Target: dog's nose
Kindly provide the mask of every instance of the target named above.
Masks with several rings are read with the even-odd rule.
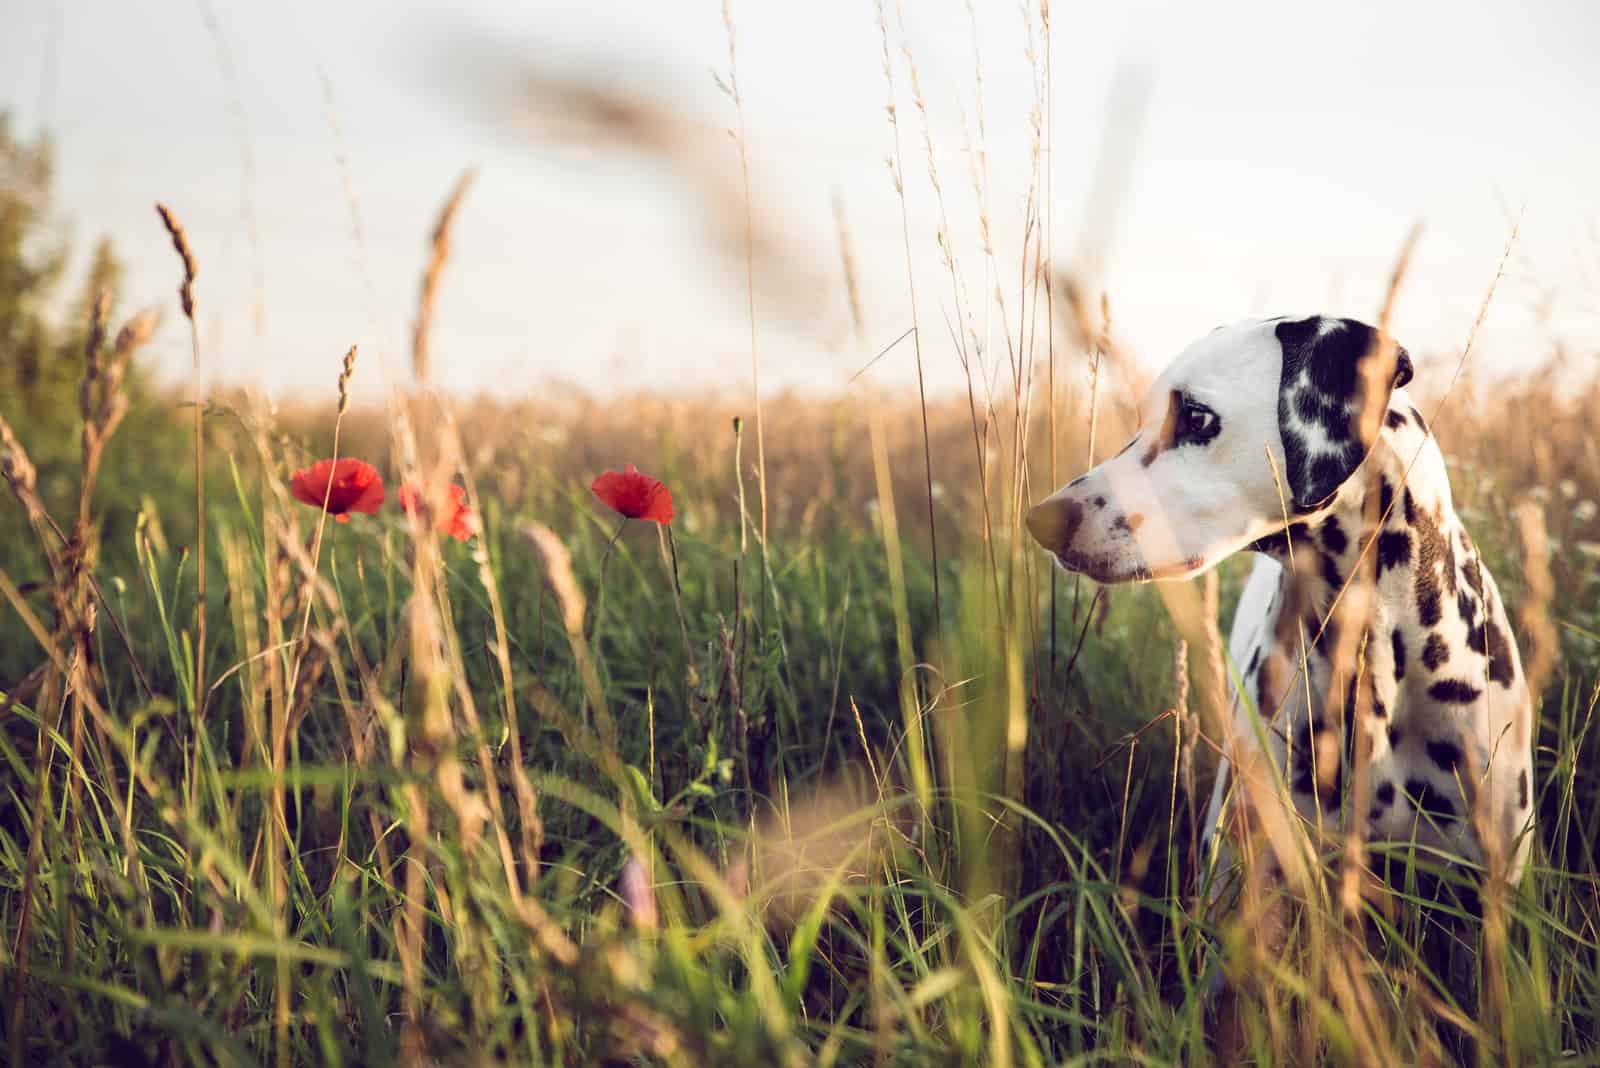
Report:
[[[1083,506],[1072,498],[1052,498],[1044,501],[1030,509],[1025,518],[1027,529],[1035,540],[1044,548],[1058,554],[1070,547],[1083,518]]]

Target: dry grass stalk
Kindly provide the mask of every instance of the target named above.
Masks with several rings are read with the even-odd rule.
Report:
[[[932,566],[935,638],[940,634],[941,604],[937,543],[937,527],[934,517],[934,499],[932,485],[932,449],[929,441],[926,394],[917,296],[910,240],[909,217],[904,185],[904,169],[887,24],[883,0],[877,0],[876,11],[882,42],[883,67],[888,93],[887,113],[893,134],[894,154],[890,163],[892,180],[900,203],[904,257],[912,321],[913,339],[922,420],[925,478],[928,507],[928,520]]]
[[[420,287],[418,311],[412,337],[413,376],[418,384],[425,385],[430,381],[431,373],[430,337],[440,279],[451,250],[451,233],[455,218],[466,195],[477,176],[477,168],[468,168],[458,179],[440,210],[431,234],[429,256]]]
[[[529,520],[520,524],[519,530],[536,554],[544,577],[556,599],[574,656],[583,681],[602,744],[606,750],[614,753],[616,749],[615,727],[604,699],[603,691],[584,632],[585,600],[572,569],[570,553],[558,535],[542,524]]]
[[[25,877],[12,964],[14,987],[9,1025],[12,1064],[23,1064],[22,1047],[26,1009],[33,891],[40,861],[37,851],[43,838],[38,814],[29,848],[28,872]],[[102,744],[103,788],[121,834],[128,871],[135,889],[145,897],[144,920],[155,923],[149,884],[132,826],[132,811],[117,782],[110,756]],[[54,680],[71,678],[76,670],[57,637],[46,630],[8,575],[0,569],[0,594],[46,653]],[[76,693],[97,728],[97,739],[109,738],[121,751],[130,748],[131,732],[109,716],[91,690],[82,686]],[[46,733],[56,728],[41,721],[33,796],[33,812],[42,813],[48,806],[47,773],[55,746]],[[130,770],[155,805],[170,805],[163,782],[154,778],[145,767],[135,764]],[[60,693],[58,685],[55,693],[48,693],[35,707],[60,708]]]
[[[752,399],[755,415],[761,543],[764,580],[771,586],[770,565],[768,551],[768,500],[763,403],[761,393],[757,323],[755,311],[754,234],[748,154],[743,108],[737,75],[737,37],[732,19],[730,1],[723,0],[722,13],[728,45],[729,68],[726,89],[734,105],[738,126],[735,136],[738,149],[743,190],[744,218],[744,248],[752,381]],[[763,597],[763,619],[766,603]]]
[[[480,582],[488,594],[495,631],[493,649],[501,677],[503,696],[502,715],[510,748],[509,764],[513,791],[517,804],[524,868],[530,885],[537,882],[543,843],[543,824],[538,811],[538,796],[524,765],[522,742],[515,701],[515,682],[510,660],[510,642],[499,586],[491,567],[486,539],[481,536],[473,540],[473,557],[478,569]],[[476,487],[471,476],[467,473],[467,490],[474,513],[482,515]],[[480,751],[480,758],[488,765],[486,752]]]
[[[332,496],[339,458],[340,432],[349,401],[349,388],[357,357],[357,346],[352,345],[344,356],[338,380],[338,406],[333,427],[332,456],[333,467],[329,473],[309,555],[301,561],[303,580],[300,596],[303,603],[303,613],[292,657],[287,689],[290,700],[291,715],[281,722],[290,723],[297,705],[293,697],[301,691],[301,676],[304,659],[309,651],[309,634],[312,611],[316,599],[313,594],[319,582],[319,568],[322,546],[328,519],[328,505]],[[297,538],[290,537],[281,542],[284,548],[296,554],[303,553]],[[339,619],[338,606],[330,595],[326,595],[333,618]]]
[[[343,360],[340,374],[338,378],[338,400],[337,417],[342,418],[349,409],[350,399],[350,385],[355,365],[358,349],[356,345],[352,345],[347,352]]]
[[[1097,364],[1104,364],[1123,385],[1123,415],[1126,420],[1136,408],[1137,400],[1147,392],[1149,381],[1132,352],[1125,348],[1106,328],[1109,324],[1109,309],[1106,300],[1094,301],[1082,281],[1064,268],[1054,267],[1047,283],[1060,294],[1063,324],[1077,347],[1097,353]]]
[[[892,468],[886,442],[883,413],[885,406],[865,378],[861,380],[860,409],[868,425],[875,495],[890,584],[890,601],[894,619],[897,659],[902,684],[899,689],[903,720],[908,726],[908,742],[916,791],[920,801],[926,806],[931,798],[932,782],[928,772],[915,693],[910,682],[915,655],[912,639]],[[865,355],[865,335],[857,264],[841,201],[835,200],[836,220],[842,267],[850,300],[857,353]],[[865,751],[876,782],[883,788],[869,749]]]
[[[27,451],[18,439],[8,422],[0,415],[0,473],[21,505],[30,523],[40,535],[41,544],[48,558],[54,554],[52,544],[44,535],[44,527],[48,517],[37,491],[37,471]]]
[[[93,400],[101,373],[101,350],[104,343],[110,306],[110,292],[102,289],[96,296],[91,312],[89,328],[85,344],[85,370],[80,387],[79,400],[80,417],[86,425],[92,419],[95,407]]]
[[[463,839],[469,846],[474,845],[485,821],[492,828],[507,888],[514,902],[521,899],[522,885],[511,843],[496,768],[471,689],[443,567],[434,570],[434,609],[439,629],[440,646],[459,710],[473,743],[484,785],[481,791],[470,789],[462,777],[460,761],[449,755],[442,772],[443,795],[463,829]],[[506,693],[502,707],[509,733],[516,734],[515,706],[511,691],[514,683],[509,661],[508,641],[496,587],[482,537],[473,546],[480,577],[489,593],[495,616],[497,657]],[[530,873],[537,873],[539,827],[532,788],[521,765],[519,743],[514,749],[513,787],[517,794],[524,833],[523,851]],[[459,447],[459,429],[446,409],[446,438]],[[434,547],[425,552],[414,545],[418,562],[438,551]],[[430,546],[437,547],[437,538],[429,538]]]
[[[184,228],[174,212],[165,205],[157,202],[156,210],[182,263],[183,277],[179,290],[181,305],[190,328],[193,378],[192,385],[196,530],[196,585],[194,669],[192,711],[197,718],[200,714],[199,703],[205,690],[207,540],[205,520],[204,417],[204,399],[201,378],[201,355],[193,289],[198,270],[197,263]]]
[[[1186,813],[1191,845],[1190,850],[1192,863],[1198,840],[1195,836],[1197,828],[1193,774],[1193,747],[1189,738],[1192,728],[1192,718],[1189,711],[1188,642],[1180,637],[1175,640],[1172,665],[1174,693],[1173,710],[1175,718],[1176,742],[1172,806],[1168,824],[1176,815],[1176,791],[1181,788],[1185,793]]]
[[[8,1026],[11,1036],[11,1063],[22,1064],[22,1037],[27,997],[26,977],[29,966],[34,891],[42,850],[44,816],[49,807],[45,791],[55,747],[49,736],[54,724],[47,730],[43,715],[39,723],[34,776],[32,832],[28,846],[13,962],[15,980],[12,997],[12,1010]],[[59,587],[60,564],[43,526],[47,516],[37,494],[37,474],[33,463],[6,420],[0,416],[0,470],[33,525]],[[59,709],[59,674],[46,672],[41,688],[40,709]],[[53,653],[55,637],[40,633],[40,638]],[[15,606],[21,607],[20,594],[11,597]]]
[[[157,203],[156,209],[182,262],[184,275],[179,291],[182,309],[186,317],[193,321],[195,304],[193,293],[193,285],[198,273],[197,262],[182,224],[171,210],[163,204]]]
[[[1559,656],[1559,637],[1548,613],[1556,591],[1550,568],[1550,545],[1543,513],[1533,501],[1525,501],[1516,510],[1523,553],[1523,571],[1527,590],[1518,616],[1524,633],[1529,636],[1530,651],[1524,672],[1529,691],[1537,701],[1549,682]]]
[[[152,320],[148,313],[134,318],[120,331],[109,374],[103,356],[110,302],[108,293],[99,293],[92,307],[85,347],[85,367],[79,390],[80,440],[81,445],[79,506],[69,537],[49,514],[37,490],[37,470],[9,424],[0,417],[0,472],[30,521],[51,577],[50,598],[55,617],[53,632],[40,639],[50,657],[40,683],[40,698],[34,705],[53,718],[40,717],[32,798],[33,821],[27,854],[16,950],[17,981],[11,1026],[14,1035],[21,1034],[35,880],[41,863],[45,816],[50,811],[49,786],[64,693],[70,710],[66,831],[76,855],[82,804],[82,767],[86,725],[94,700],[92,689],[97,586],[92,575],[97,547],[91,520],[91,502],[104,448],[126,412],[127,400],[118,387],[133,350],[149,336]],[[65,966],[71,967],[74,952],[72,906],[69,900],[63,950]],[[113,767],[103,726],[95,734],[104,768]],[[71,650],[63,664],[59,658],[62,649]]]

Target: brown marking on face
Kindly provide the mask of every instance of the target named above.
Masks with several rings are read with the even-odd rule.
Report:
[[[1141,458],[1141,466],[1148,468],[1161,453],[1172,447],[1177,433],[1177,424],[1181,395],[1176,389],[1169,393],[1168,401],[1161,425],[1153,441]]]

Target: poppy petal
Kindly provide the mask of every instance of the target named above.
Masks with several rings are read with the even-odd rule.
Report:
[[[477,517],[466,504],[466,489],[459,484],[451,483],[449,487],[451,499],[434,526],[439,531],[466,543],[478,531]],[[416,515],[419,509],[427,511],[427,502],[421,492],[411,484],[403,484],[399,491],[399,502],[408,515]]]
[[[643,518],[664,524],[670,523],[674,515],[670,492],[662,482],[639,471],[629,462],[622,471],[606,471],[595,479],[590,488],[598,499],[626,518]]]
[[[359,495],[347,506],[347,510],[371,514],[376,514],[385,499],[385,488],[380,480],[374,479],[361,488]]]
[[[313,507],[324,508],[342,522],[347,520],[347,513],[353,510],[373,514],[384,499],[384,487],[377,469],[363,461],[351,458],[337,460],[320,460],[307,469],[294,472],[289,489],[294,498]]]

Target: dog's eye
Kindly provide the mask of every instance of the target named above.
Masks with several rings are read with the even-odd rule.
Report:
[[[1179,409],[1176,431],[1177,442],[1202,444],[1214,438],[1220,430],[1220,420],[1216,413],[1204,405],[1185,397]]]

